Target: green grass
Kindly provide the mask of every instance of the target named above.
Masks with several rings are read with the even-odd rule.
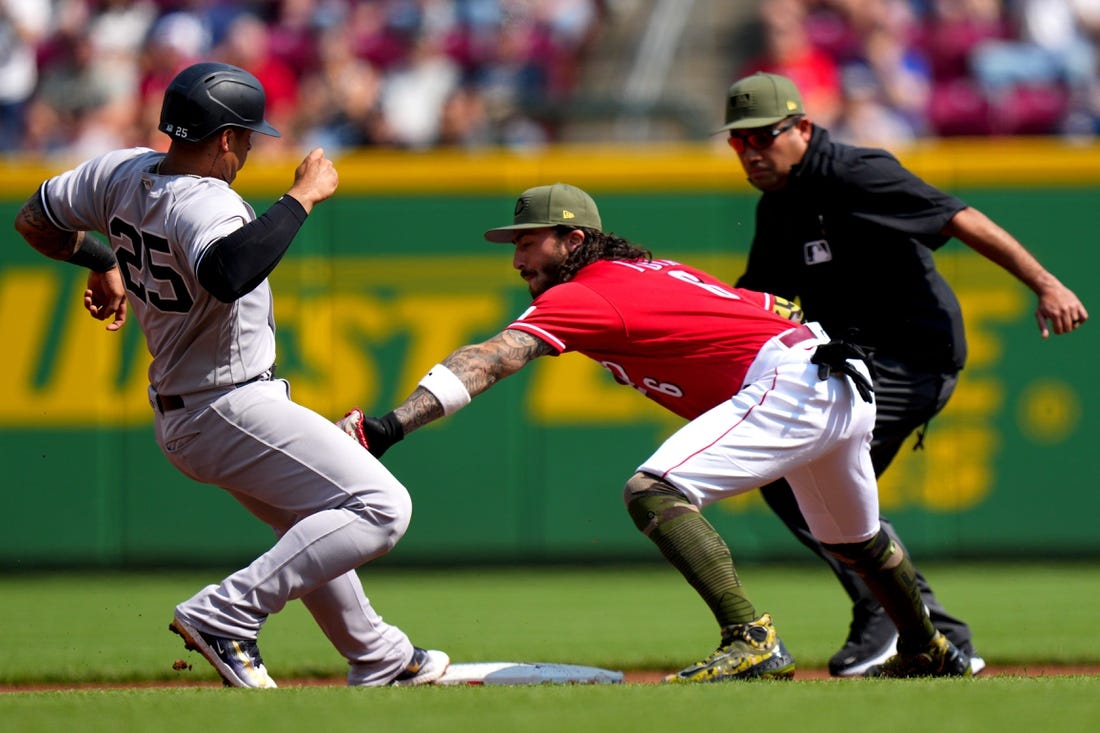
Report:
[[[0,576],[0,683],[188,680],[205,683],[197,688],[28,692],[0,695],[0,731],[162,731],[174,719],[191,730],[277,730],[468,731],[617,731],[735,729],[750,724],[767,731],[938,730],[945,731],[1100,730],[1100,677],[1066,677],[909,681],[836,680],[679,687],[646,685],[399,689],[287,688],[271,693],[220,689],[213,671],[166,630],[173,605],[219,577],[219,571],[157,573],[59,573]],[[660,566],[438,570],[386,568],[362,571],[366,591],[385,618],[406,630],[417,644],[446,649],[455,661],[557,661],[621,669],[674,669],[707,654],[718,637],[704,604],[671,568]],[[947,606],[973,624],[977,647],[991,664],[1099,663],[1100,653],[1095,617],[1100,600],[1100,567],[1081,565],[929,565],[925,570]],[[803,667],[821,667],[845,635],[849,609],[835,581],[821,568],[810,566],[742,566],[741,576],[758,608],[773,613],[783,638]],[[345,667],[299,604],[293,603],[269,620],[260,638],[266,662],[275,679],[341,675]],[[170,669],[175,658],[188,658],[195,668],[181,673]]]
[[[174,727],[189,731],[371,731],[482,733],[511,730],[532,733],[759,730],[774,733],[789,731],[824,733],[874,730],[900,733],[1010,731],[1094,732],[1100,723],[1099,687],[1092,677],[1020,679],[995,678],[968,680],[762,682],[689,687],[623,685],[591,686],[416,688],[296,688],[270,692],[211,689],[182,689],[0,694],[0,729],[32,733],[55,733],[60,730],[110,733],[165,730]]]
[[[417,644],[446,649],[456,661],[551,661],[589,664],[619,669],[679,667],[706,655],[718,640],[713,621],[701,601],[673,569],[660,565],[585,569],[544,567],[464,570],[382,569],[361,572],[368,595],[383,617],[407,631]],[[186,656],[176,637],[165,631],[175,604],[219,577],[220,571],[147,573],[65,573],[0,576],[0,682],[172,679],[180,676],[170,668],[173,659]],[[989,663],[1100,662],[1100,635],[1096,634],[1096,610],[1100,605],[1100,568],[1086,565],[971,565],[928,567],[927,572],[948,608],[972,623],[978,648]],[[821,667],[846,634],[849,610],[838,584],[818,566],[742,567],[741,576],[758,609],[771,612],[788,647],[803,666]],[[275,678],[342,674],[343,664],[300,604],[293,603],[269,620],[261,636],[262,649]],[[213,672],[197,663],[189,676],[214,678]]]

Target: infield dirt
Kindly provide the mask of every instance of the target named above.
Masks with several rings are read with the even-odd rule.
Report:
[[[0,684],[0,693],[11,693],[73,690],[170,688],[185,687],[217,687],[218,682],[207,679],[188,679],[186,670],[182,670],[178,679],[122,682],[109,682]],[[1016,677],[1100,676],[1100,664],[1080,665],[988,665],[981,674],[982,678],[1003,676]],[[344,677],[318,677],[280,680],[279,685],[284,688],[328,686],[342,686],[346,683]],[[626,670],[623,681],[627,684],[658,684],[672,670]],[[811,680],[831,680],[826,669],[801,669],[796,672],[793,682]],[[837,678],[837,684],[848,682]]]

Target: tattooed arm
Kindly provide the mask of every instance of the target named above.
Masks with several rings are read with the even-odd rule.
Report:
[[[90,269],[84,297],[84,307],[96,320],[109,320],[106,329],[114,332],[123,326],[126,318],[126,308],[124,284],[115,256],[107,245],[95,239],[86,237],[85,232],[60,229],[50,221],[43,207],[40,190],[30,197],[19,210],[13,226],[29,244],[40,253],[52,259],[65,261]]]
[[[41,203],[40,193],[36,192],[24,204],[17,214],[14,224],[15,228],[31,246],[42,254],[56,260],[67,261],[79,250],[84,237],[84,232],[58,229],[48,218]]]
[[[72,231],[60,228],[47,216],[42,199],[43,192],[41,187],[23,206],[18,213],[14,224],[16,229],[31,246],[47,257],[72,263],[89,269],[96,273],[105,273],[119,266],[111,248],[101,241],[88,237],[84,231]]]
[[[555,353],[553,348],[546,342],[527,333],[515,330],[505,330],[481,344],[464,346],[455,351],[442,362],[463,384],[472,398],[486,390],[498,381],[518,371],[537,357]],[[439,400],[430,392],[419,386],[394,412],[406,435],[416,429],[443,416],[444,410]]]

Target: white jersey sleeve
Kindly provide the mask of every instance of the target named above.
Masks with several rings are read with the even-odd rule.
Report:
[[[127,289],[128,307],[140,325],[153,358],[149,373],[150,385],[161,394],[187,394],[225,387],[245,381],[272,367],[275,355],[274,325],[270,286],[266,281],[233,303],[221,303],[200,286],[195,271],[209,245],[255,219],[254,210],[221,179],[195,176],[160,176],[155,169],[164,154],[142,148],[107,153],[46,181],[39,193],[48,216],[62,229],[95,231],[107,236],[117,257]]]

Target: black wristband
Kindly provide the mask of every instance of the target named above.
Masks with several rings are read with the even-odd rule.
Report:
[[[101,241],[85,234],[79,249],[66,261],[73,264],[86,268],[98,273],[107,272],[118,265],[117,259],[109,246]]]
[[[386,427],[387,433],[394,443],[401,441],[405,436],[404,428],[393,410],[379,419],[382,424]]]

